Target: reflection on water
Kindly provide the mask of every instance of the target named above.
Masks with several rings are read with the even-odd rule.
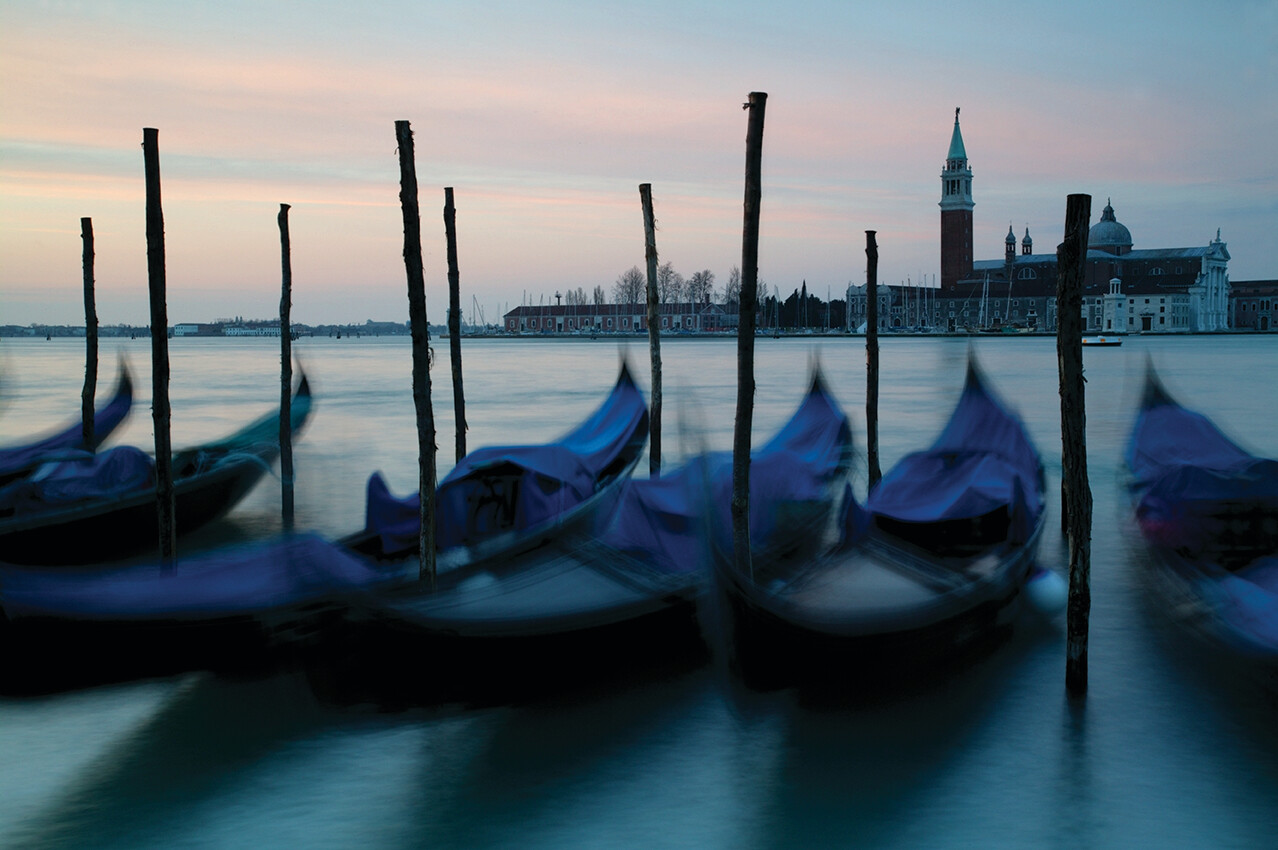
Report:
[[[320,703],[303,681],[287,677],[237,683],[205,678],[130,685],[28,701],[0,700],[0,844],[7,846],[276,846],[499,847],[1081,846],[1268,847],[1278,830],[1278,753],[1274,693],[1183,642],[1146,603],[1122,488],[1121,455],[1147,354],[1176,396],[1209,413],[1240,443],[1278,456],[1271,424],[1278,410],[1265,388],[1276,384],[1278,337],[1128,338],[1121,348],[1086,350],[1089,471],[1094,500],[1090,691],[1082,707],[1065,699],[1062,628],[1027,632],[950,678],[842,704],[808,700],[802,693],[741,694],[717,661],[693,670],[487,709],[421,708],[395,713]],[[365,481],[379,468],[399,494],[417,486],[410,350],[406,339],[298,340],[294,349],[316,392],[315,416],[296,447],[298,526],[337,536],[362,525]],[[468,445],[552,440],[593,409],[614,381],[619,346],[602,341],[465,341]],[[181,340],[172,342],[173,443],[178,447],[227,434],[279,403],[278,348],[263,340]],[[967,339],[883,339],[879,429],[883,467],[933,439],[961,390]],[[735,401],[734,341],[677,340],[663,346],[666,423],[663,455],[671,466],[700,446],[730,448]],[[79,408],[82,347],[73,341],[3,341],[0,445],[73,420]],[[795,408],[815,356],[864,441],[864,346],[860,340],[759,340],[755,439],[767,439]],[[1047,339],[980,339],[973,344],[996,390],[1022,414],[1047,463],[1049,496],[1059,492],[1059,408],[1054,341]],[[278,530],[279,484],[268,478],[224,521],[179,544],[179,552]],[[120,342],[138,377],[139,402],[113,441],[150,446],[148,342]],[[450,468],[453,424],[447,370],[435,370],[440,474]],[[1066,559],[1053,496],[1040,560],[1059,571]],[[626,352],[644,385],[647,351],[638,340]],[[105,341],[103,364],[118,344]]]

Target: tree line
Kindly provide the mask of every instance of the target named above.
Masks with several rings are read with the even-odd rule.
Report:
[[[782,298],[778,289],[759,279],[759,327],[774,328],[840,328],[846,325],[846,305],[843,299],[833,298],[827,303],[809,292],[805,281],[786,298]],[[713,271],[705,268],[685,277],[668,262],[658,267],[657,276],[658,299],[660,303],[720,303],[728,312],[737,309],[742,276],[738,267],[732,267],[722,288],[716,285],[717,278]],[[602,305],[607,303],[633,305],[645,304],[647,299],[647,274],[637,265],[619,274],[609,293],[602,285],[596,285],[592,293],[587,293],[583,287],[568,290],[563,296],[563,304],[570,306]]]

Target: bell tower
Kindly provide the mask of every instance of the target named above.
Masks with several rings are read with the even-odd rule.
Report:
[[[973,206],[971,184],[972,173],[969,167],[959,123],[959,109],[956,108],[953,132],[944,170],[941,175],[942,184],[941,217],[941,292],[952,291],[959,281],[971,275],[973,264]]]

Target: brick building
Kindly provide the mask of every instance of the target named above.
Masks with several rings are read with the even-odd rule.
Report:
[[[647,308],[645,304],[525,305],[512,309],[503,316],[503,327],[509,333],[575,333],[582,334],[647,332]],[[689,302],[659,304],[660,327],[663,332],[710,333],[735,331],[739,317],[735,312],[707,300],[699,303]]]

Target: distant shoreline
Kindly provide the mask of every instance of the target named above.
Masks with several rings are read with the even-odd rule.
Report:
[[[648,340],[647,332],[613,332],[593,334],[538,332],[521,334],[501,333],[462,333],[462,340],[604,342],[620,340]],[[954,331],[879,331],[879,339],[946,338],[988,339],[1055,338],[1056,332],[1021,332],[1009,333]],[[1265,331],[1250,329],[1230,329],[1215,331],[1191,331],[1109,334],[1105,336],[1167,338],[1197,336],[1251,335],[1262,336],[1278,334],[1276,329]],[[84,328],[64,327],[50,329],[46,335],[32,334],[28,328],[19,333],[10,333],[0,327],[0,339],[43,341],[58,340],[81,340],[85,339]],[[865,332],[823,331],[773,333],[769,331],[759,331],[756,340],[788,340],[864,338]],[[389,334],[353,332],[340,334],[299,333],[294,340],[316,339],[349,340],[380,338],[411,340],[408,333]],[[196,340],[229,340],[277,343],[280,336],[170,335],[171,344],[177,345]],[[663,342],[676,343],[687,341],[736,340],[736,333],[699,332],[674,334],[664,333],[659,337]],[[132,333],[99,333],[100,340],[123,339],[149,339],[149,332],[144,328]],[[431,340],[449,339],[448,334],[431,332]]]

